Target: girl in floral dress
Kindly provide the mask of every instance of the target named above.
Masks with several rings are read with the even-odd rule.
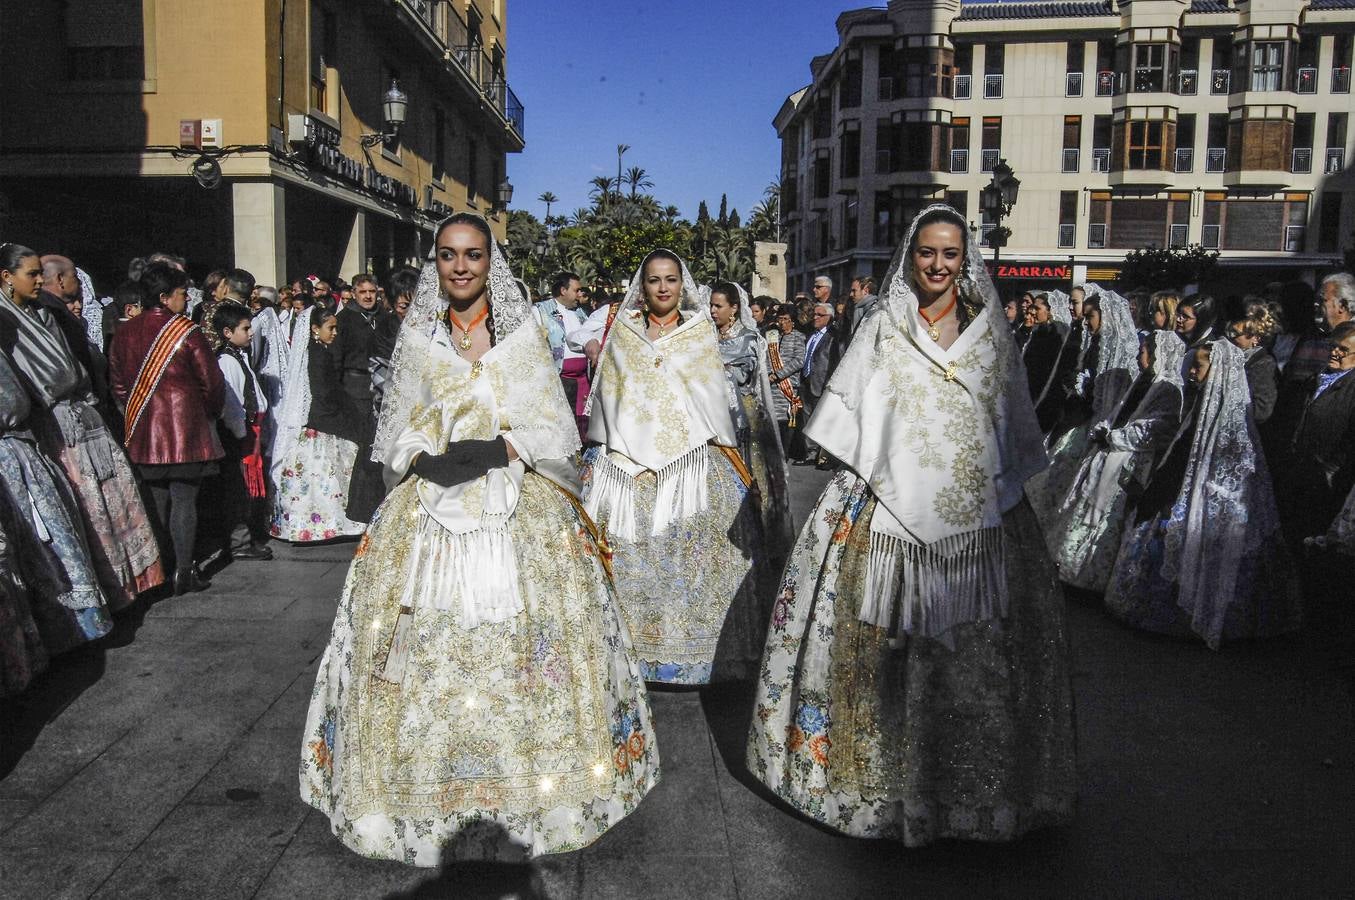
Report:
[[[325,308],[318,305],[301,313],[308,323],[309,341],[295,341],[288,360],[288,381],[272,455],[272,476],[275,487],[271,536],[298,543],[318,542],[362,533],[366,525],[350,520],[345,513],[349,483],[359,447],[370,433],[367,416],[345,392],[329,348],[337,334],[337,317]]]
[[[809,423],[808,435],[846,465],[827,486],[792,552],[773,611],[758,683],[747,759],[752,772],[780,797],[811,818],[848,834],[922,844],[942,838],[1004,840],[1071,818],[1075,797],[1074,734],[1062,594],[1022,486],[1046,461],[1021,359],[967,223],[947,206],[932,206],[913,222],[874,315],[864,319]]]
[[[460,213],[443,223],[395,349],[374,446],[392,488],[358,547],[316,680],[303,740],[300,774],[302,798],[327,815],[339,840],[360,854],[432,867],[450,858],[497,856],[511,845],[534,855],[583,848],[631,812],[659,778],[659,761],[644,683],[606,569],[608,561],[578,498],[578,433],[546,341],[482,218]]]

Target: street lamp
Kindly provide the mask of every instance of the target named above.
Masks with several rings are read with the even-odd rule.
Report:
[[[514,186],[506,179],[497,187],[496,206],[496,210],[506,210],[511,203],[514,191]]]
[[[1009,229],[1004,229],[1001,223],[1004,218],[1009,217],[1018,199],[1020,181],[1004,158],[1000,158],[993,168],[991,182],[981,190],[981,200],[983,207],[990,215],[995,225],[990,232],[989,241],[994,250],[994,266],[1000,261],[1000,251],[1010,233]]]
[[[392,79],[390,86],[383,97],[382,106],[385,131],[378,133],[364,134],[360,136],[360,143],[365,149],[395,138],[406,120],[407,115],[408,95],[400,89],[396,80]]]

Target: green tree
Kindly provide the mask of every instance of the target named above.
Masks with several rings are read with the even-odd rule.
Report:
[[[1178,249],[1153,247],[1132,251],[1125,256],[1117,282],[1118,286],[1127,289],[1145,288],[1149,290],[1180,289],[1188,284],[1204,284],[1216,269],[1219,252],[1207,250],[1197,243]]]
[[[645,169],[638,167],[632,167],[624,174],[624,181],[629,187],[629,196],[633,200],[637,197],[637,191],[650,189],[654,187],[654,183],[649,177]]]
[[[537,197],[538,201],[544,203],[546,207],[545,222],[549,225],[551,218],[551,206],[559,201],[558,197],[550,191],[545,191]]]

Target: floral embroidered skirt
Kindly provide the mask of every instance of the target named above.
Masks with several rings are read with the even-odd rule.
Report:
[[[333,831],[345,845],[365,856],[433,867],[450,858],[494,858],[511,844],[534,855],[585,847],[633,810],[659,779],[659,759],[643,680],[595,545],[565,494],[541,477],[529,472],[510,527],[525,611],[506,621],[463,628],[457,611],[414,609],[406,635],[407,656],[399,683],[383,679],[406,582],[421,573],[409,571],[420,510],[413,479],[397,487],[381,506],[356,553],[319,670],[304,733],[300,773],[301,798],[329,816]],[[459,600],[444,605],[459,611]]]
[[[310,428],[304,428],[285,459],[275,462],[274,471],[280,473],[274,492],[270,530],[273,537],[296,543],[318,542],[362,533],[367,525],[349,519],[346,514],[349,486],[358,451],[356,443]]]
[[[1133,484],[1138,471],[1152,464],[1152,453],[1109,452],[1095,449],[1086,457],[1067,495],[1055,510],[1046,530],[1046,540],[1062,581],[1069,585],[1098,593],[1105,591],[1120,548],[1129,497],[1125,484]]]
[[[1137,524],[1131,520],[1126,529],[1105,595],[1105,606],[1112,615],[1136,629],[1179,637],[1196,636],[1191,617],[1180,607],[1178,583],[1163,574],[1168,534],[1184,528],[1185,507],[1179,501],[1167,517],[1154,517]],[[1214,597],[1211,601],[1228,603],[1220,639],[1212,643],[1216,650],[1219,642],[1268,637],[1297,630],[1302,622],[1301,600],[1297,588],[1300,581],[1279,533],[1264,542],[1263,551],[1243,557],[1235,579],[1236,590],[1231,598]]]
[[[107,428],[100,426],[87,431],[76,446],[67,446],[57,433],[44,434],[44,446],[61,466],[74,490],[96,572],[110,609],[117,610],[132,603],[138,595],[164,583],[164,574],[158,543],[128,459]]]
[[[15,574],[25,586],[32,614],[47,652],[55,655],[106,635],[113,626],[81,519],[80,509],[65,474],[31,443],[16,438],[0,439],[0,487],[15,513],[13,521],[5,527],[14,554]]]
[[[762,535],[761,512],[754,496],[721,450],[708,446],[707,509],[674,522],[662,535],[650,535],[658,486],[656,474],[646,470],[635,480],[635,543],[609,535],[617,592],[647,682],[698,685],[717,680],[749,678],[756,669],[777,574],[762,560],[766,550]],[[586,450],[581,475],[585,493],[591,488],[593,463],[601,449],[595,446]],[[606,529],[605,512],[596,524]]]
[[[865,483],[847,471],[831,480],[795,545],[775,606],[759,677],[748,751],[749,769],[782,798],[809,817],[850,835],[895,839],[913,847],[944,838],[1002,841],[1071,819],[1076,799],[1075,742],[1062,595],[1029,505],[1022,503],[1005,516],[1006,564],[1011,599],[1008,617],[952,628],[953,649],[934,639],[904,637],[893,647],[886,631],[859,621],[870,547],[870,521],[877,504]]]

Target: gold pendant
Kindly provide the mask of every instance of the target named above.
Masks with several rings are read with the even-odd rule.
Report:
[[[944,377],[944,381],[951,382],[957,380],[957,364],[953,362],[948,365]]]
[[[936,325],[933,325],[929,328],[928,333],[929,337],[934,341],[939,341],[940,331]]]
[[[477,360],[472,363],[470,377],[474,379],[478,378],[482,373],[483,369],[483,365],[481,361]]]
[[[472,341],[469,332],[463,332],[463,336],[459,341],[459,346],[463,351],[471,349]]]

